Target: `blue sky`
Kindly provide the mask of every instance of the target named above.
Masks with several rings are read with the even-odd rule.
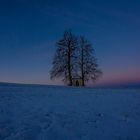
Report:
[[[51,68],[52,59],[55,52],[55,42],[60,39],[65,29],[71,28],[76,35],[85,35],[93,44],[95,50],[95,54],[98,59],[99,65],[104,73],[103,77],[95,84],[123,83],[140,82],[140,54],[139,56],[140,48],[140,0],[130,0],[126,1],[118,0],[87,0],[83,1],[79,0],[75,1],[53,0],[16,0],[11,1],[9,0],[0,1],[0,82],[15,82],[32,83],[55,84],[62,84],[59,80],[51,81],[49,77],[49,72]]]

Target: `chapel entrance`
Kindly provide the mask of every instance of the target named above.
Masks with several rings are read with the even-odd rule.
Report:
[[[79,86],[79,82],[80,81],[76,80],[76,86]]]

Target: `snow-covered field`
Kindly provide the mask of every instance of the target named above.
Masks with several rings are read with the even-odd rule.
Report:
[[[48,86],[36,86],[10,85],[8,86],[0,86],[0,140],[140,140],[140,89],[101,89],[83,88]]]

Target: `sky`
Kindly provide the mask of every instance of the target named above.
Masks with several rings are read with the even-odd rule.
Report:
[[[22,83],[45,84],[56,84],[61,85],[63,84],[60,79],[54,80],[50,80],[49,72],[52,66],[52,61],[55,51],[55,42],[62,38],[64,30],[71,29],[77,35],[84,35],[92,43],[95,50],[95,55],[98,59],[98,63],[103,72],[103,76],[95,83],[92,85],[103,85],[127,83],[140,83],[140,7],[140,0],[11,0],[0,0],[0,82],[13,82]]]

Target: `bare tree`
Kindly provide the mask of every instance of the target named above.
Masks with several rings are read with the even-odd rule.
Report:
[[[51,75],[51,79],[55,78],[62,77],[64,82],[71,86],[73,85],[73,80],[75,77],[79,77],[79,79],[82,79],[82,86],[85,86],[85,83],[89,81],[90,80],[95,81],[102,73],[100,69],[98,67],[97,60],[94,56],[94,49],[92,48],[92,44],[86,39],[82,36],[78,38],[70,31],[72,30],[69,30],[64,32],[63,38],[59,40],[56,44],[56,52],[53,61],[53,65],[52,69],[50,73]]]
[[[76,56],[75,52],[76,54],[77,44],[77,37],[70,31],[72,30],[67,30],[69,31],[65,31],[62,39],[60,39],[56,44],[56,48],[57,46],[55,56],[53,60],[53,65],[50,75],[51,73],[51,78],[59,77],[63,77],[63,81],[67,83],[68,83],[69,86],[72,86],[72,75],[74,72],[74,65]]]
[[[82,37],[79,38],[79,54],[80,54],[78,58],[78,62],[80,71],[80,73],[82,80],[82,86],[85,86],[85,82],[87,82],[91,79],[93,81],[94,81],[102,74],[101,70],[99,70],[97,62],[97,60],[94,56],[94,49],[92,48],[92,44],[82,36]]]

